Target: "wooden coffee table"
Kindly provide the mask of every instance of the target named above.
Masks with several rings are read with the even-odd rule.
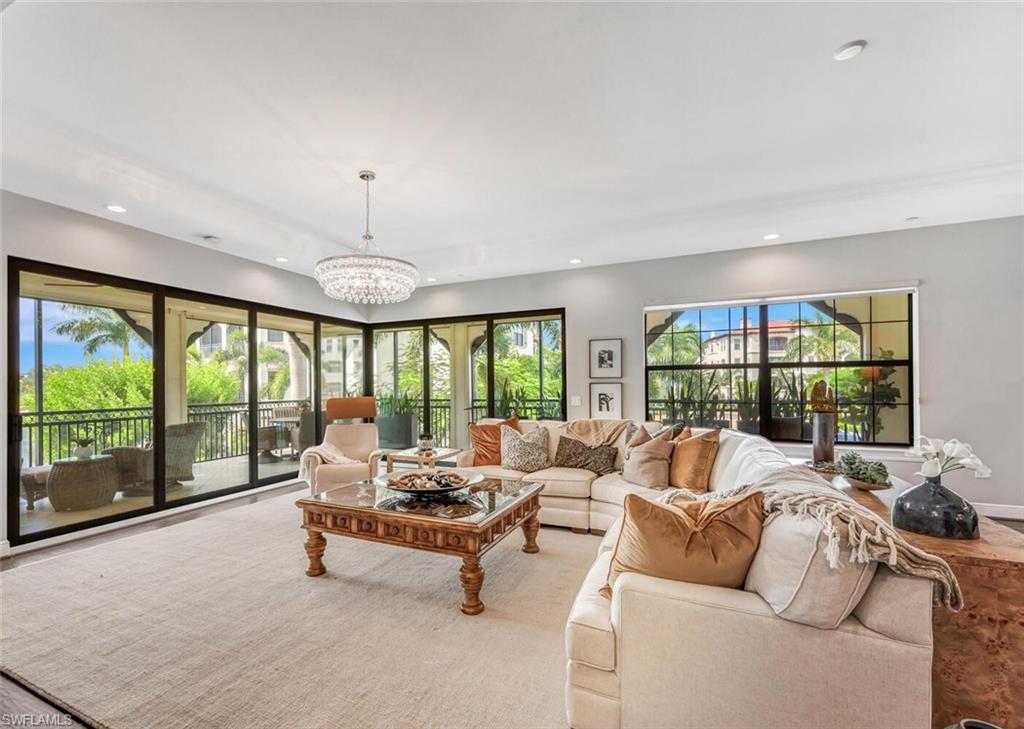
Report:
[[[539,529],[539,497],[543,484],[487,479],[443,498],[428,498],[405,495],[369,481],[358,482],[298,500],[295,505],[303,511],[303,528],[307,533],[305,548],[308,558],[307,576],[316,577],[326,572],[322,559],[326,546],[325,533],[417,549],[463,558],[459,575],[464,594],[461,611],[469,615],[479,614],[485,607],[479,597],[485,575],[480,563],[480,557],[516,528],[521,527],[526,539],[521,551],[532,554],[540,551],[535,539]]]

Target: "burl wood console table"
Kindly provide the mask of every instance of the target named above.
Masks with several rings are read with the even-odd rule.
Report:
[[[355,483],[298,500],[296,504],[303,512],[303,528],[307,533],[305,548],[308,558],[307,575],[314,577],[324,574],[325,569],[322,559],[326,546],[325,533],[422,550],[463,558],[459,575],[464,594],[461,610],[467,615],[477,615],[485,609],[479,597],[485,575],[480,563],[480,557],[516,528],[521,527],[525,537],[524,553],[539,552],[537,543],[540,484],[487,479],[471,487],[454,492],[443,498],[427,498],[402,494],[369,481]]]
[[[914,545],[945,560],[958,578],[965,604],[957,614],[941,608],[933,609],[932,726],[937,729],[951,725],[965,718],[982,719],[1005,728],[1024,726],[1024,535],[985,517],[980,517],[980,540],[952,540],[899,531]],[[856,500],[890,522],[891,504],[905,484],[883,491],[866,492],[834,482]]]

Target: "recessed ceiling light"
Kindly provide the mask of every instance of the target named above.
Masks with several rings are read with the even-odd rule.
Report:
[[[126,213],[127,209],[121,205],[115,204],[110,204],[105,207],[108,211],[116,213]]]
[[[283,263],[288,262],[288,258],[279,256],[274,259],[277,262]]]
[[[920,218],[919,216],[910,216],[906,218],[905,219],[906,222],[913,222],[921,219]]]
[[[770,233],[763,236],[763,239],[767,241],[779,239],[781,236],[777,233]]]
[[[578,264],[582,263],[582,259],[576,258],[574,258],[569,260],[570,265],[571,264]]]
[[[437,278],[433,277],[430,277],[426,278],[427,283],[428,282],[436,282],[437,280]]]
[[[849,60],[857,56],[863,51],[867,44],[866,40],[854,40],[840,46],[833,54],[833,59],[837,61],[844,61]]]

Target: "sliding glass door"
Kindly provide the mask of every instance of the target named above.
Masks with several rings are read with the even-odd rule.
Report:
[[[374,391],[377,407],[377,423],[381,448],[407,448],[415,443],[423,425],[424,401],[424,333],[422,327],[374,331]]]
[[[321,437],[326,426],[326,401],[331,398],[354,397],[362,395],[364,386],[363,351],[363,333],[361,328],[323,321],[320,325],[320,385]]]
[[[316,431],[315,412],[312,407],[313,394],[314,324],[312,320],[258,312],[257,317],[255,371],[258,398],[256,431],[258,474],[260,480],[297,475],[300,452],[314,444]]]
[[[249,394],[250,369],[248,314],[246,309],[169,296],[165,301],[165,455],[166,498],[168,502],[245,486],[250,483]]]
[[[17,396],[10,405],[15,414],[12,441],[17,478],[9,481],[8,488],[20,497],[8,503],[17,522],[10,535],[14,541],[42,532],[151,509],[154,505],[154,375],[153,298],[151,293],[74,278],[21,271],[16,283],[18,348],[12,354],[10,377],[16,382]]]
[[[299,453],[320,440],[324,425],[322,405],[329,397],[363,395],[363,325],[195,292],[8,257],[8,470],[6,474],[9,539],[16,545],[298,476]],[[391,410],[422,414],[422,328],[396,334],[399,355],[391,390],[406,396],[392,399]],[[411,377],[407,365],[415,367],[416,350],[420,368]]]

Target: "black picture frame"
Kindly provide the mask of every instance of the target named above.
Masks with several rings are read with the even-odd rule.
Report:
[[[590,382],[589,387],[589,411],[591,419],[610,419],[614,420],[623,419],[623,382]],[[599,399],[602,394],[611,395],[611,409],[602,409]]]
[[[591,379],[621,379],[623,375],[623,361],[622,357],[623,345],[623,338],[601,338],[589,340],[589,375]]]

